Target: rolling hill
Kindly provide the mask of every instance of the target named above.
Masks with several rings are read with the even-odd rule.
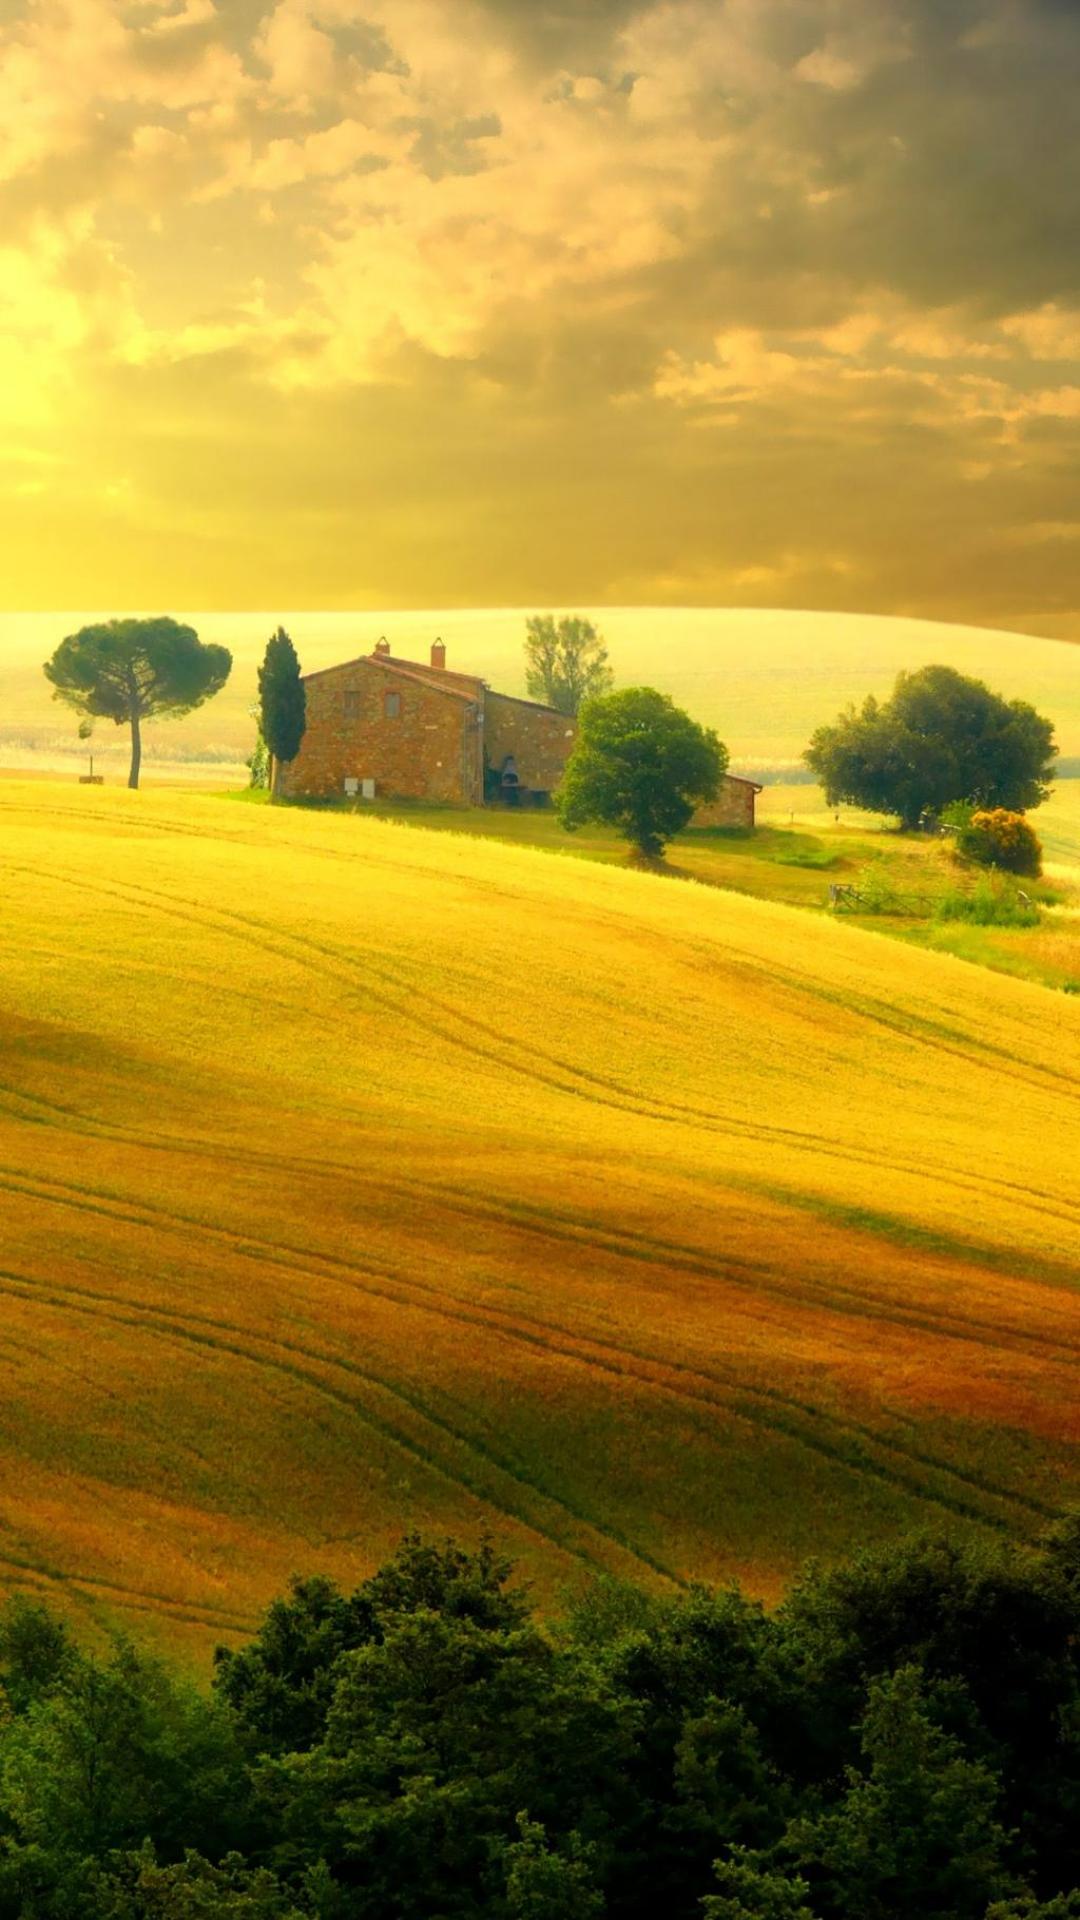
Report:
[[[888,693],[898,671],[941,660],[985,679],[1008,696],[1028,699],[1055,719],[1062,753],[1080,757],[1080,649],[1065,642],[1006,632],[879,616],[748,609],[606,608],[592,611],[607,640],[618,682],[656,684],[703,721],[717,727],[738,762],[757,764],[798,762],[813,729],[851,701]],[[508,693],[525,693],[522,645],[527,609],[456,610],[342,614],[292,612],[281,615],[309,672],[368,651],[383,632],[403,654],[424,659],[437,633],[448,642],[449,664],[477,672]],[[235,668],[224,694],[186,719],[147,727],[148,756],[207,753],[240,759],[250,751],[257,667],[277,614],[196,612],[185,614],[204,640],[225,643],[234,652]],[[0,665],[4,675],[0,717],[0,765],[11,765],[18,742],[73,747],[76,717],[53,701],[40,667],[64,635],[95,615],[75,613],[0,614]],[[111,726],[99,728],[96,747],[123,759],[125,743]]]
[[[801,1559],[923,1524],[1032,1533],[1080,1483],[1080,1194],[1080,1001],[762,900],[460,836],[368,820],[231,806],[210,797],[0,785],[0,1291],[1,1295],[0,1578],[68,1604],[92,1630],[118,1623],[186,1647],[195,1658],[242,1631],[294,1568],[353,1576],[381,1561],[406,1525],[500,1536],[547,1598],[599,1567],[660,1583],[734,1578],[773,1595]]]

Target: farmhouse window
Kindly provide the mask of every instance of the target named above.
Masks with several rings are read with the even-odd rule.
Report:
[[[385,692],[384,697],[384,715],[388,718],[395,718],[400,716],[401,695],[397,692]]]
[[[355,718],[359,716],[361,707],[361,696],[359,690],[351,689],[345,691],[344,700],[344,710],[346,718]]]

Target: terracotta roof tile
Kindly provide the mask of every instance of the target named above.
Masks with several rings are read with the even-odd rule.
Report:
[[[373,652],[302,676],[305,681],[312,680],[353,667],[369,665],[376,666],[417,683],[432,687],[441,692],[469,701],[477,700],[483,692],[489,690],[499,698],[541,711],[555,713],[559,711],[539,703],[489,689],[486,681],[478,675],[460,673],[452,669],[435,667],[388,654]],[[572,716],[560,716],[572,720]]]
[[[305,682],[357,667],[379,667],[417,684],[432,687],[446,695],[469,702],[476,700],[485,683],[475,676],[457,676],[447,674],[445,670],[425,668],[418,663],[405,663],[390,656],[367,654],[301,676]],[[467,682],[465,686],[449,684],[455,679]]]

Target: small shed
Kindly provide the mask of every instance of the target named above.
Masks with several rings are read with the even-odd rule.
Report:
[[[743,777],[728,774],[724,776],[715,799],[697,808],[689,824],[690,829],[703,828],[732,828],[753,829],[756,823],[756,797],[763,790],[760,784]]]

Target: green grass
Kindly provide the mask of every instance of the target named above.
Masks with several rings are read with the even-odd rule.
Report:
[[[1042,924],[1038,906],[1026,890],[988,875],[981,875],[970,888],[955,886],[946,890],[936,904],[935,919],[941,922],[965,922],[984,927],[1011,927],[1032,928]]]

